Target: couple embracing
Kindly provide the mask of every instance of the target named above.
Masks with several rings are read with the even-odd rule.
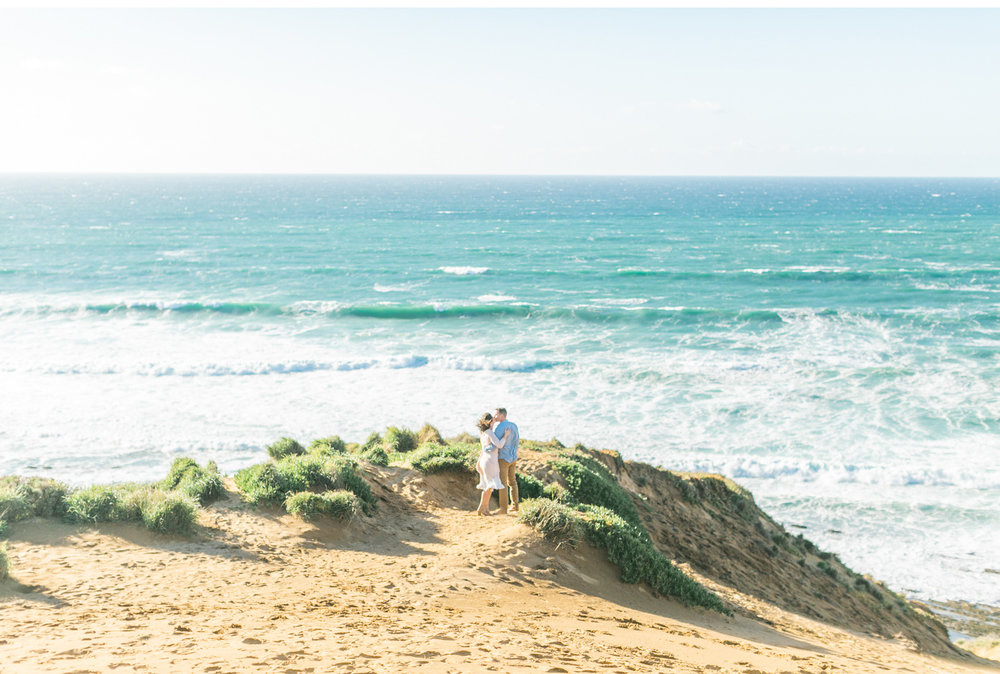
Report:
[[[477,423],[480,432],[481,454],[476,466],[481,479],[477,487],[482,490],[481,501],[477,513],[482,516],[493,515],[489,510],[490,498],[494,489],[499,490],[500,515],[508,515],[508,497],[510,501],[510,512],[517,512],[519,503],[515,469],[519,439],[517,426],[512,422],[508,421],[506,409],[498,407],[494,413],[484,413]]]

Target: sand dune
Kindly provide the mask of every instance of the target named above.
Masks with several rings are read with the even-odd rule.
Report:
[[[584,545],[558,547],[512,517],[474,517],[475,495],[470,478],[455,473],[426,476],[404,467],[370,468],[369,477],[380,503],[373,517],[360,515],[347,524],[325,519],[310,524],[276,509],[251,509],[243,504],[230,481],[226,498],[202,510],[194,537],[160,536],[128,524],[84,527],[37,519],[17,523],[8,545],[14,565],[12,578],[0,586],[0,670],[7,672],[400,672],[825,672],[955,672],[1000,670],[1000,665],[955,652],[922,653],[914,639],[877,637],[802,615],[684,567],[718,592],[737,610],[733,618],[657,597],[642,586],[623,584],[603,551]]]

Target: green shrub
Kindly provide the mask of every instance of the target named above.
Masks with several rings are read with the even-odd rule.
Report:
[[[120,488],[110,485],[95,485],[69,493],[66,498],[67,516],[71,521],[96,523],[128,520],[132,514],[123,508]]]
[[[543,452],[551,452],[565,449],[565,446],[555,438],[553,438],[546,442],[542,442],[522,439],[519,444],[519,447],[534,451]]]
[[[377,432],[373,431],[361,446],[359,450],[363,452],[377,446],[382,446],[383,442],[381,435]]]
[[[283,504],[290,495],[299,492],[345,489],[353,493],[360,499],[362,508],[367,515],[375,504],[375,499],[368,484],[359,473],[357,460],[342,453],[331,457],[309,456],[290,456],[278,462],[269,462],[252,466],[237,472],[234,478],[237,486],[250,504]]]
[[[447,439],[446,442],[439,444],[471,444],[475,445],[479,444],[479,437],[465,432],[463,432],[458,435]]]
[[[326,457],[310,456],[290,456],[276,463],[282,494],[281,500],[283,501],[287,494],[294,492],[319,489],[329,489],[334,487],[334,480],[328,467],[338,458],[330,459]]]
[[[16,521],[30,517],[32,513],[32,509],[23,492],[18,486],[2,486],[0,489],[0,517],[9,521]]]
[[[168,494],[157,485],[130,483],[121,483],[112,485],[97,485],[71,492],[67,497],[67,510],[66,517],[69,521],[85,523],[142,521],[147,502],[151,499],[161,499]]]
[[[416,436],[412,431],[397,427],[388,427],[383,438],[383,446],[388,453],[409,453],[417,447]]]
[[[48,478],[37,477],[6,476],[0,479],[0,517],[12,522],[32,516],[45,517],[61,517],[65,515],[66,507],[65,498],[68,490],[65,484]]]
[[[413,468],[427,474],[439,472],[454,471],[469,472],[475,470],[475,465],[480,453],[479,447],[465,444],[445,445],[427,444],[420,447],[408,457],[409,461]]]
[[[172,534],[186,534],[190,532],[197,518],[197,503],[192,497],[176,492],[165,492],[154,489],[148,491],[141,504],[141,514],[142,520],[147,528],[154,532]]]
[[[698,489],[691,480],[681,475],[678,475],[672,472],[667,472],[666,474],[680,492],[682,497],[685,502],[694,504],[700,502],[701,498]]]
[[[263,503],[282,504],[289,493],[319,488],[328,489],[333,487],[333,481],[326,468],[327,462],[322,457],[293,455],[277,462],[268,462],[251,466],[236,473],[234,477],[237,486],[249,502],[254,505]]]
[[[5,544],[0,544],[0,582],[4,581],[9,577],[10,567],[10,561],[6,546],[6,542]]]
[[[359,466],[353,458],[345,456],[343,457],[336,457],[333,461],[329,462],[327,468],[333,480],[331,489],[341,489],[349,491],[356,495],[360,500],[362,509],[366,515],[371,513],[375,506],[376,499],[372,492],[370,487],[358,471]]]
[[[0,537],[7,537],[8,533],[9,526],[6,520],[0,519]]]
[[[161,487],[167,491],[175,489],[189,472],[197,471],[201,470],[196,461],[188,457],[179,457],[173,461],[166,477],[161,483]]]
[[[279,460],[288,456],[305,454],[305,450],[302,445],[292,438],[282,437],[277,441],[266,447],[270,457],[276,460]]]
[[[814,544],[810,540],[805,538],[803,534],[800,533],[791,540],[791,544],[802,552],[814,553],[818,550]]]
[[[389,456],[383,447],[379,445],[364,451],[360,454],[360,458],[370,463],[382,466],[388,466],[389,462]]]
[[[425,423],[416,433],[416,444],[419,446],[428,443],[442,445],[447,444],[437,429],[429,423]]]
[[[552,500],[559,503],[568,504],[573,502],[574,500],[567,489],[562,485],[558,483],[551,483],[544,486],[542,497]]]
[[[225,491],[221,475],[203,470],[200,474],[188,474],[181,482],[177,490],[181,493],[192,498],[203,506],[221,497]]]
[[[836,579],[838,574],[835,568],[825,561],[822,560],[817,563],[817,568],[825,573],[832,578]]]
[[[306,491],[289,495],[285,502],[285,507],[288,512],[299,516],[306,520],[310,520],[320,515],[329,515],[340,519],[347,520],[354,516],[361,507],[360,501],[356,495],[346,490],[338,490],[319,493]]]
[[[285,491],[282,485],[282,478],[275,463],[267,462],[268,463],[257,464],[241,470],[234,475],[234,482],[250,504],[271,503],[281,503],[285,497]]]
[[[143,522],[148,529],[162,533],[188,533],[197,517],[197,503],[194,498],[181,492],[187,477],[181,477],[179,490],[165,491],[162,487],[165,481],[154,485],[130,483],[110,485],[96,485],[70,492],[65,499],[65,518],[72,522],[89,523],[112,522]],[[178,475],[185,472],[179,469]]]
[[[629,583],[644,582],[660,594],[675,597],[687,604],[709,608],[726,614],[730,613],[718,597],[686,575],[655,549],[644,530],[632,524],[608,508],[583,504],[575,508],[545,499],[536,499],[523,503],[519,519],[537,528],[552,539],[577,540],[580,531],[594,546],[606,548],[610,560],[619,567],[622,581]]]
[[[544,486],[542,482],[533,476],[529,474],[516,473],[516,478],[518,489],[518,495],[521,500],[539,498],[544,495]]]
[[[309,449],[310,453],[326,455],[341,454],[345,453],[347,449],[346,443],[338,436],[330,436],[325,438],[316,439],[311,442]]]
[[[641,528],[641,521],[632,499],[601,463],[581,453],[575,452],[553,461],[551,465],[564,478],[569,495],[579,503],[605,507],[610,509],[630,523]]]
[[[297,515],[306,520],[310,520],[323,513],[325,503],[323,498],[319,493],[307,491],[301,491],[289,495],[284,502],[284,506],[287,512]]]
[[[574,544],[584,539],[585,534],[582,520],[577,512],[566,506],[544,498],[536,498],[523,501],[520,507],[519,519],[535,528],[547,538],[558,543],[567,542]]]
[[[103,520],[107,521],[141,521],[144,504],[149,497],[149,492],[154,491],[165,493],[162,489],[148,485],[118,485],[116,492],[117,502],[113,520]]]
[[[65,484],[57,481],[45,478],[31,478],[26,486],[30,493],[28,497],[29,502],[33,502],[35,517],[64,517],[66,510],[66,495],[69,490]]]
[[[325,510],[326,514],[340,519],[347,520],[357,514],[361,507],[361,500],[353,493],[347,490],[326,491],[322,495],[325,501]]]
[[[163,490],[168,491],[176,490],[196,500],[203,505],[219,498],[225,492],[221,476],[216,468],[201,468],[193,459],[182,457],[174,460],[167,477],[159,485]]]

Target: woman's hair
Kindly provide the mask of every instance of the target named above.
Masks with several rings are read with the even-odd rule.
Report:
[[[490,428],[493,417],[488,411],[482,415],[478,421],[477,424],[478,429],[482,432]]]

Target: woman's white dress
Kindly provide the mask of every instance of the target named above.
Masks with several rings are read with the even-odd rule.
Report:
[[[492,429],[488,429],[480,435],[482,451],[477,464],[477,470],[481,476],[477,488],[482,490],[489,489],[503,489],[504,485],[501,481],[499,472],[498,451],[501,444]]]

